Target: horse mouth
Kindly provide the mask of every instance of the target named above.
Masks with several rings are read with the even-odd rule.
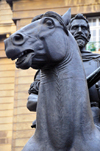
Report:
[[[34,51],[32,50],[26,50],[22,52],[17,58],[18,58],[16,62],[15,62],[17,66],[18,66],[23,63],[26,59],[27,58],[32,54],[34,55]]]

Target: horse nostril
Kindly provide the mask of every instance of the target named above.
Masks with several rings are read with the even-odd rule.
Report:
[[[22,45],[24,43],[25,39],[23,35],[21,34],[17,34],[13,36],[12,40],[14,44],[15,45]]]

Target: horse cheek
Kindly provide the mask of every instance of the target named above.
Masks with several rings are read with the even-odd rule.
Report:
[[[53,62],[60,62],[60,61],[64,59],[62,58],[64,58],[66,53],[64,41],[63,37],[61,38],[58,34],[57,36],[53,35],[54,36],[50,35],[52,36],[46,37],[45,42],[46,48],[46,52],[49,59]],[[56,38],[53,38],[54,37]]]

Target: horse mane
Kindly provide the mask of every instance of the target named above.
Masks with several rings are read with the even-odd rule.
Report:
[[[44,14],[39,15],[33,18],[32,21],[33,22],[37,20],[42,19],[44,17],[51,17],[59,21],[59,22],[63,27],[64,30],[67,35],[68,35],[68,31],[66,26],[61,16],[58,14],[52,11],[49,11]]]

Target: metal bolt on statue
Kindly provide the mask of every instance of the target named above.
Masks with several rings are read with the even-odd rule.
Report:
[[[11,60],[17,59],[16,64],[16,68],[27,69],[31,67],[35,69],[41,69],[41,79],[38,99],[37,110],[37,119],[36,117],[37,124],[35,133],[29,140],[23,149],[23,151],[100,151],[100,132],[95,126],[93,120],[91,109],[86,79],[81,58],[79,53],[79,49],[75,40],[68,30],[67,31],[66,26],[70,21],[70,10],[61,17],[58,13],[52,12],[48,12],[35,18],[32,23],[24,27],[9,37],[5,42],[5,49],[7,57],[13,59]]]

